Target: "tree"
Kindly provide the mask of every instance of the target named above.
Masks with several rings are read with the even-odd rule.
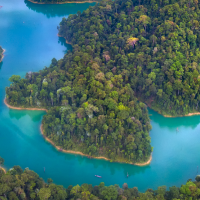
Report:
[[[145,15],[141,15],[138,20],[138,21],[144,25],[145,31],[146,33],[146,28],[147,24],[151,23],[150,22],[150,18],[149,17]]]
[[[128,44],[133,46],[134,49],[134,46],[139,39],[137,38],[132,37],[128,39],[127,42]]]
[[[79,185],[77,185],[73,187],[70,193],[70,194],[75,196],[79,193],[81,189]]]
[[[17,83],[20,81],[21,77],[18,75],[12,75],[9,79],[10,82]]]
[[[103,195],[104,199],[109,200],[113,200],[117,199],[117,196],[118,192],[115,186],[107,186],[109,187],[104,187],[101,192],[101,195]]]
[[[48,188],[41,188],[38,194],[40,199],[41,200],[48,200],[51,195],[51,190]]]

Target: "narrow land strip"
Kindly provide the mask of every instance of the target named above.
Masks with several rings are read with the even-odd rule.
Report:
[[[10,108],[12,109],[21,110],[37,110],[44,111],[48,112],[48,110],[43,108],[25,108],[12,106],[8,104],[6,98],[4,100],[5,105]]]
[[[186,115],[175,116],[165,115],[162,116],[170,118],[181,117],[185,117],[189,116],[200,115],[200,112],[195,112],[197,113],[190,113]]]
[[[101,157],[96,157],[90,156],[86,154],[83,154],[82,152],[70,150],[64,150],[60,147],[58,145],[57,147],[55,143],[46,136],[44,134],[43,125],[41,125],[40,128],[41,133],[45,139],[47,141],[53,145],[56,149],[62,152],[67,153],[77,154],[88,157],[98,159],[103,159],[109,161],[111,160],[105,157],[99,156]],[[6,98],[4,100],[5,105],[10,108],[12,109],[23,110],[43,110],[47,112],[48,112],[48,110],[43,108],[27,108],[15,107],[8,104]],[[129,164],[140,166],[145,166],[150,164],[152,159],[152,155],[151,155],[148,161],[147,161],[143,163],[126,163]]]
[[[32,0],[28,0],[28,1],[33,3],[36,4],[61,4],[74,3],[90,3],[99,2],[97,1],[82,1],[84,2],[80,1],[72,1],[58,2],[47,2],[49,3],[41,2],[37,2]]]

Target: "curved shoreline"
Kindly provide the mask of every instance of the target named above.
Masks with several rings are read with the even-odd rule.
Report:
[[[101,159],[109,161],[111,160],[105,157],[101,157],[103,156],[98,157],[90,156],[86,154],[83,154],[82,152],[70,150],[65,150],[60,147],[61,146],[56,146],[55,143],[46,136],[44,135],[43,126],[42,124],[40,127],[40,129],[41,133],[46,141],[50,143],[52,145],[59,151],[63,152],[64,153],[69,153],[76,154],[92,158],[97,159]],[[143,163],[127,163],[125,164],[130,164],[140,166],[144,166],[149,165],[152,159],[152,153],[151,155],[148,161],[147,161]],[[122,163],[126,163],[124,162],[119,162]]]
[[[0,167],[0,170],[1,168],[6,175],[6,169],[2,167]]]
[[[44,139],[50,143],[58,150],[65,153],[79,154],[80,155],[93,158],[98,159],[103,159],[109,161],[111,160],[105,157],[99,156],[101,157],[96,157],[90,156],[86,154],[84,154],[81,152],[70,150],[61,150],[62,148],[58,146],[54,145],[56,144],[46,136],[44,135],[43,126],[41,123],[40,129],[42,136],[43,134]],[[5,105],[10,108],[12,109],[23,110],[43,110],[47,112],[49,111],[47,109],[31,108],[25,108],[15,107],[8,104],[6,98],[4,100]],[[152,155],[151,153],[149,160],[143,163],[126,163],[129,164],[140,166],[144,166],[149,165],[152,159]],[[120,163],[124,163],[126,162],[122,162]]]
[[[12,106],[8,104],[6,98],[4,100],[5,105],[10,108],[12,109],[21,110],[37,110],[44,111],[48,112],[48,110],[43,108],[24,108]]]
[[[190,113],[186,115],[174,116],[167,115],[163,115],[164,117],[171,118],[181,117],[185,117],[197,115],[200,115],[200,112],[196,112],[198,113]],[[160,114],[160,113],[159,112],[159,114]],[[161,113],[161,115],[162,115],[162,114]]]
[[[133,163],[133,165],[140,166],[145,166],[150,164],[152,160],[152,152],[149,159],[149,160],[143,163]]]
[[[4,49],[3,48],[2,57],[0,60],[1,63],[4,57],[4,54],[6,50]]]
[[[51,2],[47,3],[43,2],[38,2],[31,0],[26,0],[28,1],[35,4],[61,4],[74,3],[90,3],[99,2],[97,1],[83,1],[85,2],[79,1],[72,1],[58,2]]]
[[[62,37],[65,38],[66,45],[67,44],[73,45],[72,44],[72,43],[67,40],[66,38],[58,34],[57,35],[58,37]]]

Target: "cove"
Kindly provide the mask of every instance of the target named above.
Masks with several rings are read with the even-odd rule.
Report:
[[[19,165],[23,168],[28,167],[33,170],[46,180],[52,178],[54,182],[65,186],[86,183],[96,185],[103,181],[106,185],[117,184],[121,186],[124,182],[128,183],[129,187],[138,187],[140,191],[144,191],[148,188],[156,189],[159,185],[165,185],[169,187],[173,185],[179,186],[190,178],[194,178],[197,173],[197,166],[200,166],[200,157],[198,153],[200,149],[199,141],[200,137],[199,132],[199,128],[200,116],[173,118],[166,118],[149,109],[151,117],[152,130],[150,134],[154,148],[153,155],[153,159],[150,166],[140,167],[127,164],[113,163],[102,160],[90,159],[77,155],[61,153],[43,139],[39,130],[42,118],[45,112],[39,111],[26,111],[10,110],[2,103],[5,96],[5,87],[9,85],[8,78],[13,74],[24,76],[27,71],[37,71],[50,64],[51,58],[61,59],[70,46],[65,44],[65,39],[57,37],[57,26],[63,17],[81,11],[94,4],[74,4],[52,5],[39,5],[20,0],[2,0],[1,3],[3,7],[0,11],[0,43],[6,50],[4,61],[0,65],[0,77],[1,81],[0,90],[0,156],[5,159],[5,167],[8,169],[14,165]],[[103,179],[98,179],[93,176],[96,174],[102,175]],[[130,177],[126,178],[127,171]],[[179,132],[175,132],[178,126]],[[44,166],[46,170],[44,174]]]

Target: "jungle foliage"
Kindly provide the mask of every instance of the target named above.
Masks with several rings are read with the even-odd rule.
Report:
[[[199,91],[200,79],[200,49],[200,30],[199,26],[200,16],[199,4],[198,0],[192,0],[188,1],[184,0],[141,0],[137,1],[125,0],[126,1],[117,0],[113,2],[104,1],[97,5],[88,9],[81,14],[80,12],[76,15],[70,15],[68,19],[64,18],[60,24],[59,34],[64,37],[76,47],[79,46],[82,52],[87,53],[94,58],[100,58],[101,62],[101,69],[107,72],[115,72],[117,75],[124,74],[125,78],[125,83],[129,83],[136,95],[141,101],[146,102],[149,106],[163,114],[167,114],[176,116],[190,113],[200,111],[199,103],[200,97]]]
[[[179,188],[175,186],[170,187],[168,191],[166,191],[166,186],[162,186],[155,190],[149,189],[144,193],[139,192],[136,187],[128,188],[128,184],[124,183],[122,189],[117,185],[106,186],[102,181],[98,186],[94,186],[85,183],[80,186],[78,185],[74,186],[70,185],[66,190],[63,186],[54,184],[52,179],[48,179],[47,183],[34,172],[27,168],[23,171],[19,166],[15,166],[9,170],[8,170],[6,174],[0,168],[0,200],[79,200],[77,199],[86,200],[150,200],[172,200],[188,199],[195,200],[200,198],[200,179],[197,175],[195,183],[188,179],[187,183]]]
[[[148,115],[147,108],[145,104],[137,101],[133,91],[128,83],[124,83],[125,75],[116,75],[111,72],[105,73],[101,71],[100,65],[96,61],[89,58],[89,54],[82,55],[80,51],[76,51],[67,53],[64,58],[60,60],[52,59],[52,63],[49,68],[46,68],[38,73],[28,72],[25,79],[21,79],[20,76],[14,75],[9,80],[13,82],[9,88],[6,88],[6,97],[9,104],[16,106],[37,107],[44,107],[49,109],[47,115],[45,115],[42,121],[45,135],[47,136],[62,148],[72,150],[78,150],[91,156],[105,156],[111,159],[126,162],[138,162],[148,160],[151,150],[149,132],[151,128]]]

